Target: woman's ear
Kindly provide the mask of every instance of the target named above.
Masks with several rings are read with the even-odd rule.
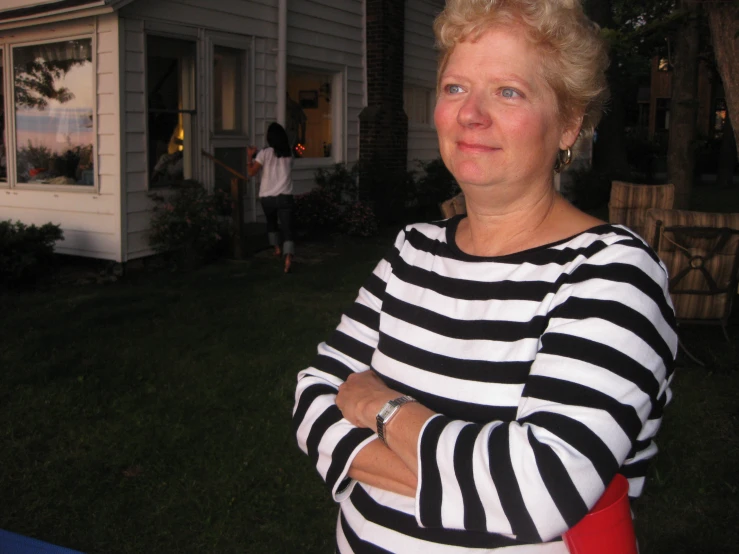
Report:
[[[581,131],[584,116],[580,115],[570,122],[563,130],[559,146],[560,150],[565,150],[573,147]]]

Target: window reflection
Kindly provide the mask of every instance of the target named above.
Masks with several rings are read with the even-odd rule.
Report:
[[[331,88],[332,76],[319,74],[305,71],[289,70],[287,78],[286,121],[286,130],[296,156],[309,158],[324,157],[332,157],[332,125]]]
[[[195,91],[195,43],[177,39],[149,36],[147,40],[147,61],[149,176],[151,186],[166,186],[176,182],[191,178],[194,158],[196,114]]]
[[[5,113],[4,82],[3,51],[4,50],[0,49],[0,182],[7,182],[7,153],[6,148],[7,140],[5,132]]]
[[[214,50],[214,77],[213,81],[214,91],[214,129],[216,133],[241,133],[243,125],[242,110],[242,67],[243,51],[229,48],[216,46]]]
[[[13,48],[13,56],[16,134],[17,179],[20,183],[94,186],[93,126],[94,90],[91,38]]]

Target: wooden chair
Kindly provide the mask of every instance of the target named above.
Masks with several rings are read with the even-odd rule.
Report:
[[[464,214],[466,213],[466,206],[464,194],[460,192],[459,194],[441,203],[439,207],[444,219],[447,219],[455,215]]]
[[[670,280],[669,287],[678,323],[691,324],[720,324],[726,340],[731,342],[726,329],[736,295],[739,278],[739,213],[730,214],[658,209],[650,209],[647,213],[645,230],[654,249],[667,268]],[[690,353],[681,342],[682,349],[698,364],[705,365]]]
[[[646,214],[648,209],[653,208],[672,209],[674,202],[674,185],[670,184],[658,185],[649,185],[628,183],[620,181],[613,181],[611,191],[609,205],[609,223],[624,225],[638,234],[648,242],[652,238],[645,235]]]

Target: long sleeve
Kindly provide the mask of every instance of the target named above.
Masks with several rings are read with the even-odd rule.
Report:
[[[391,250],[377,266],[360,291],[354,303],[343,315],[339,325],[328,340],[318,346],[318,353],[312,365],[299,373],[293,412],[293,425],[299,446],[310,458],[319,473],[329,487],[335,500],[339,501],[349,495],[355,483],[346,476],[352,460],[365,444],[377,438],[372,430],[356,428],[345,419],[335,404],[336,393],[339,386],[351,372],[361,372],[369,369],[379,338],[379,321],[387,281],[392,269],[392,263],[403,240],[402,231]]]
[[[543,300],[547,311],[534,316],[543,328],[512,421],[470,422],[438,414],[425,424],[418,442],[419,484],[416,500],[416,520],[423,527],[487,532],[514,536],[519,540],[535,542],[552,540],[577,523],[595,503],[615,474],[620,471],[631,478],[631,494],[640,494],[644,471],[629,472],[657,452],[652,439],[659,427],[663,409],[670,398],[669,389],[677,343],[665,269],[645,246],[629,235],[606,246],[598,243],[567,261],[553,291]],[[504,344],[512,353],[517,346]],[[544,275],[549,266],[537,269]],[[534,335],[520,341],[536,340]]]

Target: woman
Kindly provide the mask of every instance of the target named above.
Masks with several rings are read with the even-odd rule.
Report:
[[[631,497],[641,494],[648,460],[657,452],[653,441],[667,400],[677,344],[665,269],[645,244],[626,228],[609,225],[575,209],[557,194],[553,184],[554,168],[570,161],[572,147],[581,130],[591,130],[598,121],[605,92],[606,56],[596,28],[584,17],[579,0],[450,0],[434,25],[441,54],[435,120],[442,157],[464,191],[468,215],[406,228],[366,283],[330,340],[320,345],[314,365],[299,374],[293,419],[300,448],[309,455],[341,506],[337,530],[338,552],[460,553],[491,552],[534,554],[567,552],[560,536],[591,509],[618,471],[629,478]]]
[[[295,250],[293,234],[293,215],[294,203],[291,173],[293,158],[286,131],[280,124],[274,122],[269,125],[267,132],[267,141],[268,147],[258,152],[252,145],[247,150],[247,170],[250,177],[262,170],[259,195],[266,218],[269,244],[273,247],[275,255],[279,256],[284,252],[284,273],[290,272]],[[278,222],[283,235],[284,243],[281,249]]]

